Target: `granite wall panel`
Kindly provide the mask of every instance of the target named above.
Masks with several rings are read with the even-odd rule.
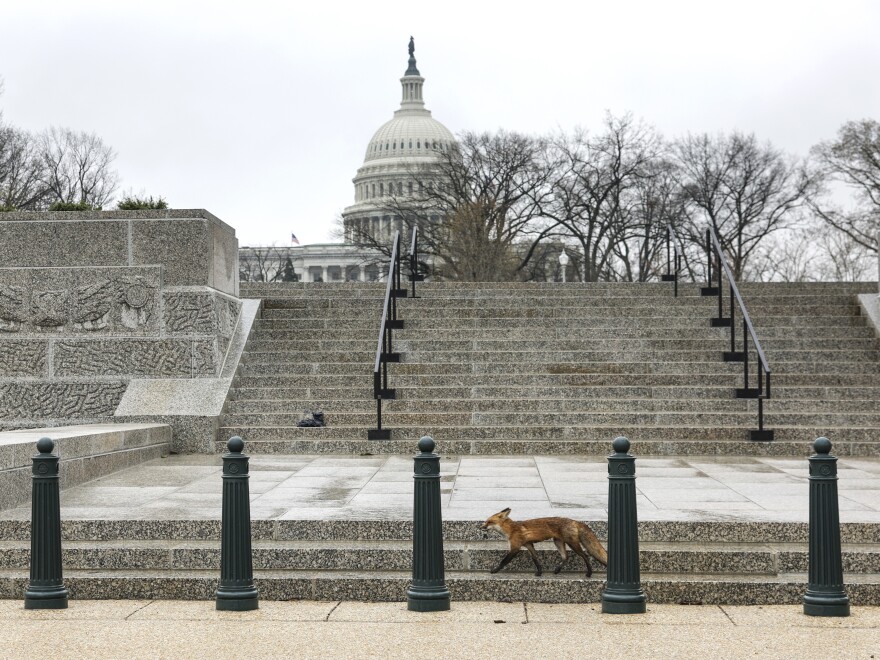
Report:
[[[5,338],[0,338],[0,377],[45,377],[49,376],[48,367],[48,360],[49,342],[44,340],[10,340]]]
[[[42,382],[13,382],[0,384],[0,419],[78,418],[102,417],[111,416],[117,407],[126,388],[126,382],[80,383]]]
[[[107,376],[168,377],[192,378],[192,342],[184,339],[126,339],[84,340],[72,339],[56,341],[54,349],[54,376],[59,377],[90,376],[102,375]]]

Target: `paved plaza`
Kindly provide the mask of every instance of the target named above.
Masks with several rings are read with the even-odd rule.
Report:
[[[801,606],[715,606],[649,605],[647,613],[639,615],[603,615],[599,604],[566,605],[523,603],[453,602],[451,611],[438,613],[408,613],[405,603],[318,602],[312,601],[262,602],[257,612],[215,612],[214,602],[156,601],[74,601],[68,610],[25,611],[18,601],[0,601],[0,624],[4,631],[3,657],[26,658],[176,658],[267,658],[290,657],[350,658],[485,658],[489,657],[626,658],[672,657],[683,658],[880,658],[880,607],[857,607],[847,619],[804,617]]]
[[[757,521],[802,522],[808,521],[808,476],[806,459],[730,457],[646,457],[637,459],[638,519],[643,520]],[[256,455],[250,461],[251,514],[253,519],[409,519],[412,513],[412,459],[404,456],[282,456]],[[441,459],[442,512],[445,520],[481,520],[508,506],[516,519],[553,515],[600,521],[607,518],[607,465],[604,457],[564,456],[460,456]],[[220,455],[170,455],[61,491],[63,519],[220,519],[222,482]],[[843,458],[839,458],[840,521],[880,523],[880,459]],[[2,518],[25,519],[31,515],[29,503],[0,513]]]

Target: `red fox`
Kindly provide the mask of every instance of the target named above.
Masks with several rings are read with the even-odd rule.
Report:
[[[553,539],[563,561],[553,571],[558,575],[568,558],[566,543],[573,552],[583,557],[586,564],[586,576],[591,578],[592,572],[589,556],[593,557],[603,565],[607,567],[607,553],[590,527],[584,523],[567,518],[559,517],[538,518],[517,522],[509,519],[510,507],[490,517],[481,525],[481,529],[494,529],[504,534],[509,542],[509,551],[490,572],[496,573],[506,566],[525,545],[536,568],[535,575],[540,576],[543,571],[533,544],[538,542]]]

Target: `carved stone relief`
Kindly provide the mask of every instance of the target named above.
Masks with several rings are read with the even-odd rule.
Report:
[[[8,285],[10,286],[0,286],[0,331],[5,332],[17,332],[21,329],[21,324],[26,321],[24,311],[25,291],[24,287]]]

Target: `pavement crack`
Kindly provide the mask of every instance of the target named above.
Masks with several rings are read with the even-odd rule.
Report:
[[[718,608],[721,610],[731,623],[732,625],[737,626],[736,622],[730,617],[729,613],[725,610],[723,606],[719,605],[718,604]]]
[[[325,618],[324,621],[329,621],[329,619],[333,612],[341,605],[342,601],[338,601],[328,613]]]
[[[161,602],[157,600],[158,601],[149,601],[141,607],[137,608],[137,609],[126,616],[124,620],[128,620],[134,615],[148,607],[154,603]]]

